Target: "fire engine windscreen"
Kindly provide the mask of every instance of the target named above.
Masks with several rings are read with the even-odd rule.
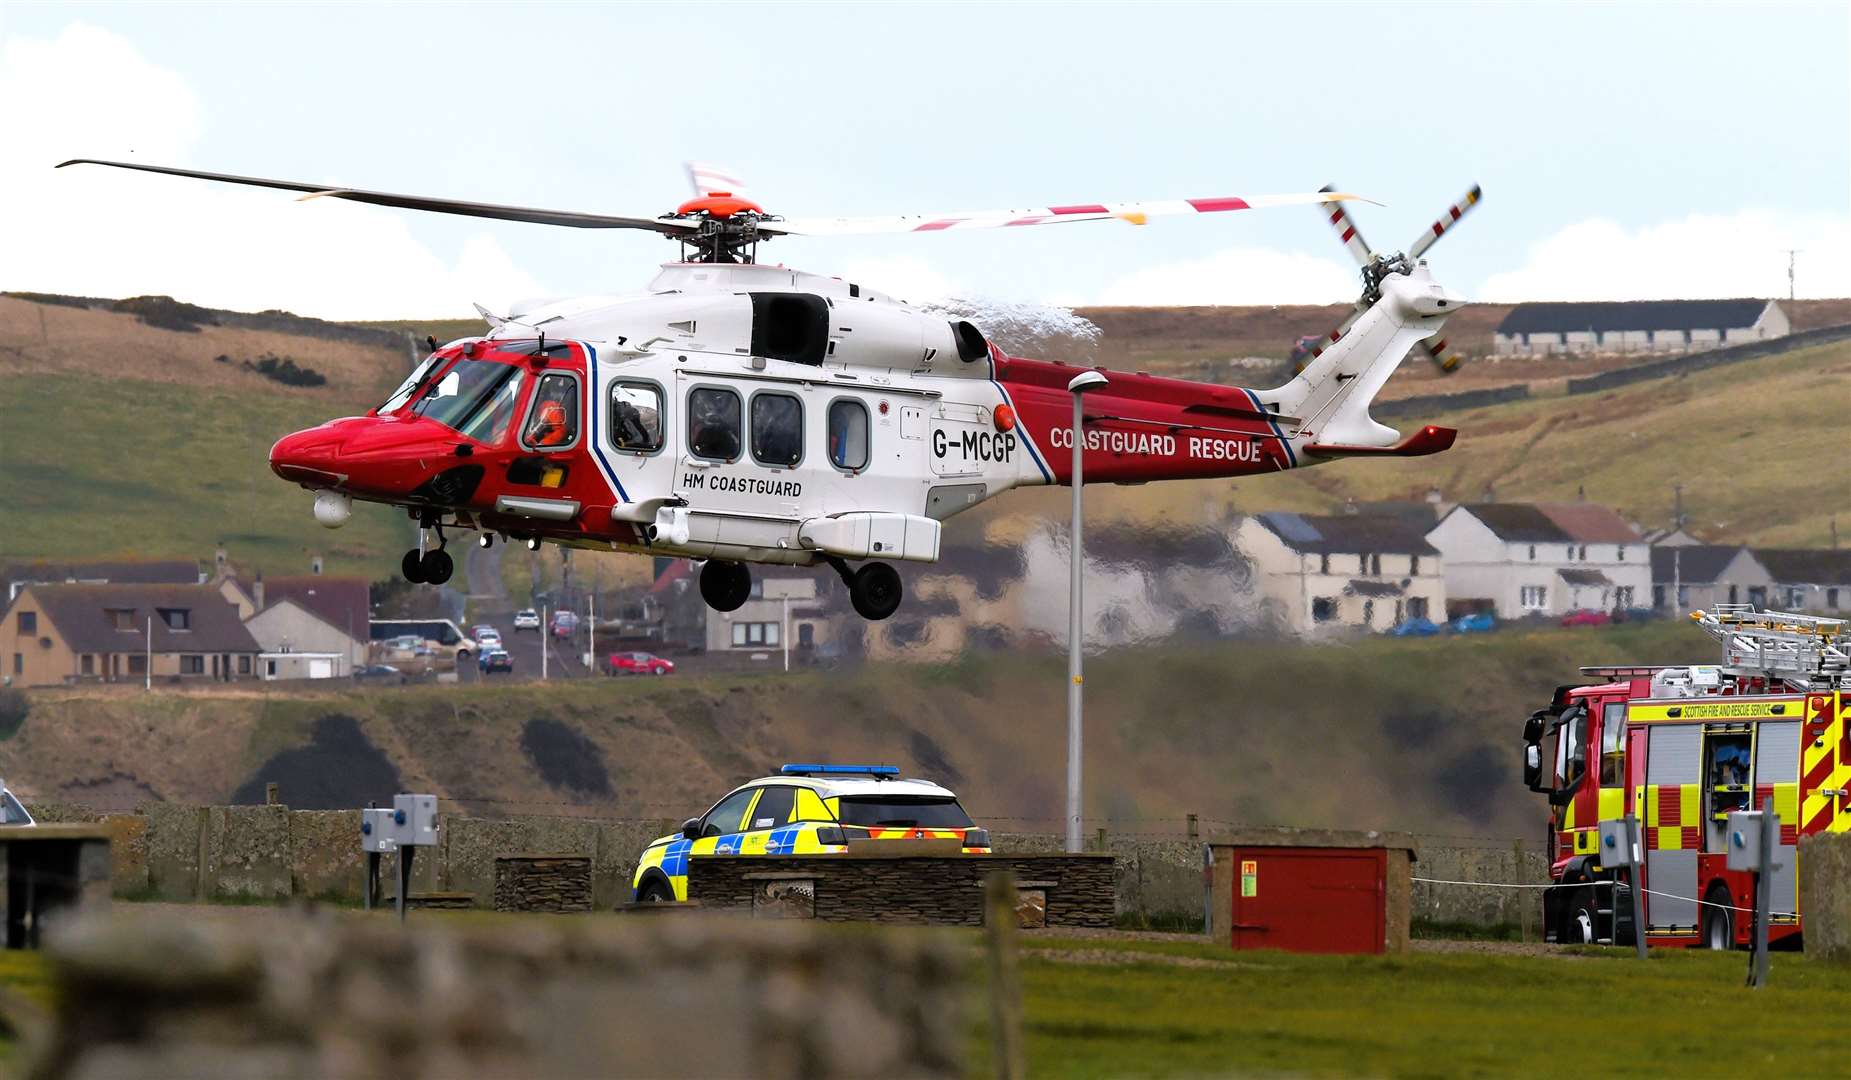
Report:
[[[971,828],[973,822],[955,798],[924,796],[844,796],[839,801],[838,819],[842,824],[869,827]]]
[[[442,376],[432,390],[413,405],[413,411],[481,442],[496,443],[506,434],[513,419],[522,383],[522,369],[514,365],[481,359],[464,359]]]

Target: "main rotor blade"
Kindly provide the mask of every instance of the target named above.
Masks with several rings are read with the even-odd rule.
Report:
[[[1481,187],[1475,184],[1461,200],[1448,208],[1410,247],[1407,254],[1410,261],[1418,261],[1422,256],[1443,234],[1451,229],[1461,218],[1478,204],[1482,197]]]
[[[377,192],[333,186],[217,173],[144,164],[92,159],[73,159],[59,163],[58,168],[81,163],[176,176],[306,193],[310,197],[329,197],[377,205],[473,217],[592,229],[638,229],[673,235],[691,232],[696,227],[693,222],[634,217],[624,217],[471,202],[431,197]]]
[[[1341,241],[1360,265],[1367,266],[1374,257],[1373,251],[1361,236],[1353,220],[1340,201],[1329,204],[1327,219],[1338,234]],[[1334,191],[1334,185],[1327,185],[1320,190],[1328,192]]]
[[[760,233],[779,235],[834,236],[1010,227],[1115,219],[1142,226],[1149,217],[1213,213],[1294,205],[1336,203],[1345,200],[1373,201],[1354,194],[1335,192],[1221,197],[1116,203],[1084,204],[1008,210],[983,210],[936,214],[819,218],[788,217],[759,224]]]

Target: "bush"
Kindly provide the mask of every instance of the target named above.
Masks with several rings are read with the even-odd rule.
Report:
[[[21,689],[0,686],[0,740],[9,739],[18,732],[27,717],[29,710],[29,699]]]
[[[166,296],[143,296],[116,301],[112,306],[115,311],[134,314],[141,323],[157,328],[183,332],[197,332],[202,325],[218,325],[217,315],[211,310],[182,302]]]
[[[285,385],[299,387],[323,386],[327,381],[325,376],[311,368],[297,365],[292,359],[271,354],[266,354],[254,361],[248,359],[242,362],[243,367]]]

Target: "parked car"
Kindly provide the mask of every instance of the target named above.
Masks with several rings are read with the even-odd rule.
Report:
[[[1604,611],[1583,608],[1570,611],[1563,615],[1559,624],[1565,627],[1578,626],[1599,626],[1606,625],[1612,621],[1611,615]]]
[[[620,652],[612,654],[609,658],[609,673],[615,675],[655,675],[660,676],[672,674],[675,670],[675,664],[671,661],[647,652]]]
[[[482,640],[485,635],[491,635],[499,637],[498,631],[491,625],[487,624],[479,624],[471,630],[472,637],[478,642]]]
[[[482,674],[505,673],[511,673],[513,669],[513,661],[511,656],[505,649],[497,648],[485,648],[481,653],[478,660],[479,669]]]
[[[1389,636],[1402,637],[1416,636],[1421,637],[1438,635],[1442,629],[1430,620],[1423,617],[1415,617],[1407,619],[1386,631]]]
[[[406,684],[409,680],[409,676],[399,668],[389,664],[376,664],[359,667],[352,675],[357,682],[390,683]]]
[[[1613,622],[1623,622],[1628,623],[1652,621],[1663,617],[1661,613],[1651,608],[1632,607],[1616,610],[1612,616]]]
[[[568,610],[562,610],[554,613],[552,620],[552,634],[557,638],[569,638],[575,634],[579,625],[579,618],[576,613]]]
[[[633,881],[634,899],[639,903],[684,901],[687,896],[687,874],[690,855],[754,856],[845,852],[850,841],[871,840],[900,844],[921,840],[956,840],[965,854],[991,854],[991,840],[987,829],[976,826],[951,791],[931,781],[900,778],[896,766],[788,764],[777,775],[758,779],[733,790],[702,816],[688,819],[679,831],[653,840],[641,854]]]
[[[541,626],[541,619],[538,611],[530,608],[519,611],[513,617],[513,626],[515,631],[529,630],[538,631]]]
[[[1460,634],[1489,632],[1497,629],[1497,620],[1491,612],[1478,612],[1457,617],[1449,623],[1447,629],[1452,633]]]

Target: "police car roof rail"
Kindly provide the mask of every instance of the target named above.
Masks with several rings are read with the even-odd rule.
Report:
[[[1851,621],[1770,610],[1758,610],[1751,604],[1719,604],[1708,610],[1692,611],[1689,617],[1723,646],[1723,670],[1732,674],[1777,678],[1799,687],[1818,689],[1851,688]]]
[[[889,765],[872,765],[799,763],[783,765],[780,770],[781,775],[792,776],[838,776],[843,775],[868,776],[878,779],[898,778],[900,771],[898,767]]]

